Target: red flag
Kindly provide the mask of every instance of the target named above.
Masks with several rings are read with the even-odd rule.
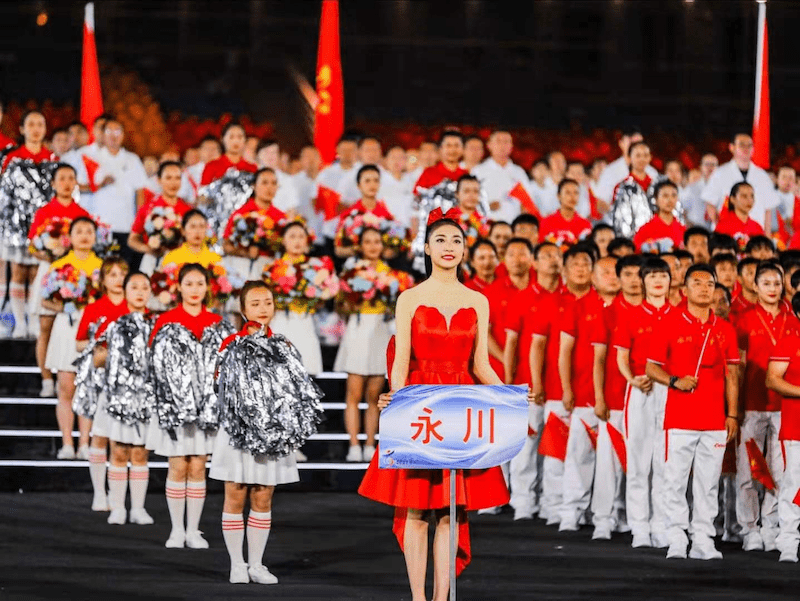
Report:
[[[338,214],[342,196],[335,191],[323,186],[318,186],[318,192],[317,197],[315,200],[315,210],[319,212],[323,212],[326,220],[331,219]]]
[[[778,225],[778,231],[773,233],[773,238],[777,238],[777,240],[781,242],[785,245],[790,241],[791,236],[786,226],[786,224],[780,212],[775,208],[776,213],[775,214],[777,219]]]
[[[754,480],[760,482],[766,489],[771,491],[775,490],[776,486],[770,472],[765,459],[754,439],[751,439],[745,442],[753,481]]]
[[[83,47],[81,83],[80,119],[91,133],[94,121],[103,111],[103,104],[101,91],[99,70],[95,40],[94,3],[87,3],[85,9],[85,18],[83,32]]]
[[[536,436],[537,432],[529,425],[527,435],[530,436]]]
[[[623,473],[626,473],[627,469],[627,456],[625,440],[621,432],[612,426],[610,422],[606,423],[608,433],[611,443],[620,462]]]
[[[520,202],[523,212],[529,213],[541,219],[541,215],[536,205],[521,182],[515,185],[507,195],[514,198]]]
[[[316,76],[318,101],[315,112],[314,144],[320,152],[323,163],[328,164],[334,161],[336,154],[336,146],[344,131],[344,106],[342,70],[340,53],[338,0],[323,0]]]
[[[546,456],[552,457],[561,461],[565,460],[569,430],[569,426],[556,415],[551,412],[543,429],[539,445],[539,454]]]
[[[593,221],[601,219],[603,215],[599,210],[598,201],[599,199],[594,195],[593,191],[590,186],[589,191],[590,211],[590,216]]]
[[[770,108],[769,85],[769,73],[768,69],[769,61],[766,8],[766,2],[759,2],[758,23],[758,40],[757,47],[755,93],[753,132],[754,151],[752,159],[755,164],[765,169],[770,167]]]
[[[798,491],[793,500],[794,504],[797,504],[799,507],[800,505],[800,489],[798,489]]]
[[[96,192],[98,188],[95,180],[95,176],[97,171],[99,167],[99,163],[85,155],[82,155],[82,160],[86,169],[88,178],[88,183],[91,191]],[[91,128],[88,129],[91,131]]]
[[[596,450],[597,444],[597,437],[598,435],[596,431],[583,420],[581,421],[585,428],[593,448]]]

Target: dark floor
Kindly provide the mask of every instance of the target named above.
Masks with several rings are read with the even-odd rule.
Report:
[[[163,494],[151,494],[147,506],[157,523],[153,526],[108,526],[104,514],[91,513],[89,493],[0,493],[0,599],[33,601],[40,599],[100,600],[147,599],[224,599],[257,598],[321,600],[350,599],[409,600],[403,559],[391,533],[391,510],[349,493],[298,493],[278,490],[273,511],[273,528],[264,561],[280,579],[278,586],[231,585],[227,582],[229,563],[220,531],[221,494],[208,496],[202,524],[211,547],[208,551],[164,549],[170,524]],[[587,527],[578,533],[562,534],[538,521],[513,522],[508,512],[498,516],[472,516],[474,560],[458,583],[459,600],[537,600],[643,599],[796,600],[800,597],[800,564],[778,564],[777,553],[743,553],[737,545],[720,544],[726,559],[715,562],[665,560],[663,550],[631,550],[629,535],[619,535],[614,541],[592,542]]]

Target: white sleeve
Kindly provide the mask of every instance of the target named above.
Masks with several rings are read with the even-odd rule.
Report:
[[[612,196],[615,188],[618,181],[614,181],[616,178],[616,171],[613,167],[604,170],[594,190],[594,192],[597,198],[609,204],[613,201]]]
[[[299,199],[297,190],[290,176],[284,176],[281,179],[274,201],[275,206],[282,211],[285,212],[292,209],[296,209],[299,205]]]
[[[724,175],[718,168],[711,176],[708,182],[701,192],[701,199],[705,202],[719,208],[726,194],[721,191],[724,185]]]
[[[131,171],[130,182],[135,191],[148,187],[148,178],[141,159],[135,154],[131,153]]]

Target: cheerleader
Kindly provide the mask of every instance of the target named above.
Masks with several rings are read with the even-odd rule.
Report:
[[[371,303],[363,299],[357,306],[346,308],[354,311],[350,316],[334,364],[334,371],[347,372],[345,420],[345,427],[351,441],[346,458],[348,462],[370,461],[375,451],[375,440],[378,428],[378,397],[384,388],[386,367],[384,359],[387,346],[392,333],[390,324],[385,317],[388,307],[382,302]],[[358,252],[363,262],[358,263],[353,259],[345,263],[345,271],[358,265],[371,268],[378,272],[389,273],[390,267],[380,259],[384,249],[380,232],[376,228],[365,227],[359,237]],[[361,417],[358,403],[366,397],[367,406],[365,417],[365,428],[367,440],[362,452],[358,439],[361,428]]]
[[[34,190],[21,188],[14,182],[6,181],[6,176],[17,162],[31,162],[36,165],[57,160],[57,156],[43,145],[46,132],[45,118],[40,111],[27,111],[22,117],[20,131],[24,139],[23,144],[7,153],[3,159],[0,171],[3,175],[2,189],[3,219],[4,223],[0,223],[2,242],[0,246],[0,258],[11,264],[11,282],[9,288],[10,303],[15,322],[12,338],[25,338],[31,333],[38,334],[38,322],[26,323],[26,308],[37,270],[38,261],[28,252],[26,238],[30,224],[36,210],[47,202],[47,197],[41,197],[46,187],[48,196],[52,174],[38,169],[36,174],[44,180]]]
[[[57,421],[62,435],[62,446],[57,455],[57,459],[75,459],[75,454],[72,433],[74,418],[72,403],[75,390],[75,368],[73,363],[77,357],[76,336],[81,312],[68,314],[64,310],[64,302],[43,298],[41,306],[56,313],[51,337],[45,359],[45,366],[52,372],[57,374],[57,386],[58,400],[56,412]],[[68,254],[51,264],[49,274],[69,264],[90,277],[101,267],[102,262],[92,251],[96,238],[96,224],[88,217],[79,217],[72,221],[69,231],[70,244],[72,249]],[[81,459],[88,459],[88,447],[91,422],[88,418],[78,417],[80,434],[79,445]]]
[[[303,364],[308,373],[315,376],[322,371],[322,359],[320,343],[314,324],[313,311],[307,311],[305,305],[289,302],[288,307],[276,313],[271,323],[273,331],[286,337],[299,352],[302,358]],[[290,264],[298,264],[304,262],[307,258],[305,254],[308,247],[309,236],[306,228],[301,222],[290,222],[284,230],[282,239],[283,255],[277,260]]]
[[[752,236],[764,236],[764,230],[757,222],[748,216],[755,203],[754,189],[748,182],[738,182],[732,187],[727,204],[727,211],[721,217],[715,229],[716,233],[726,234],[733,237],[736,241],[740,251],[743,250]]]
[[[108,524],[124,524],[126,520],[125,497],[129,481],[131,502],[130,523],[144,525],[152,524],[153,520],[144,507],[149,477],[148,452],[144,445],[152,392],[149,380],[149,362],[147,358],[147,347],[153,324],[151,319],[144,314],[151,293],[149,277],[137,271],[126,274],[123,284],[126,314],[119,317],[108,329],[107,348],[101,347],[95,350],[95,364],[105,366],[105,383],[94,421],[91,453],[94,449],[96,434],[101,434],[111,440],[112,457],[108,475],[109,503],[111,509]],[[132,465],[128,471],[128,461]]]
[[[129,311],[125,301],[124,282],[129,270],[127,262],[119,256],[110,256],[103,261],[100,270],[100,291],[104,296],[86,307],[81,317],[76,334],[76,346],[79,354],[87,348],[91,336],[99,340],[109,325],[118,318]],[[88,451],[79,447],[78,457],[82,459],[85,454],[89,461],[89,471],[94,493],[92,505],[92,511],[109,511],[109,505],[105,487],[108,438],[106,432],[92,421],[90,446]],[[73,408],[79,415],[89,420],[93,420],[99,409],[94,400],[96,395],[90,394],[91,403],[78,402],[81,395],[76,394]],[[105,349],[102,344],[93,348],[93,368],[90,372],[104,367]],[[94,386],[93,379],[86,384]]]
[[[249,281],[243,287],[240,299],[245,325],[241,331],[228,337],[221,345],[218,371],[219,401],[222,413],[221,424],[214,447],[209,477],[226,482],[222,520],[223,537],[231,560],[230,583],[276,584],[278,580],[263,564],[263,555],[270,534],[272,501],[275,486],[299,481],[299,476],[293,452],[314,432],[323,411],[319,402],[323,394],[303,369],[298,353],[280,336],[274,336],[268,326],[275,312],[273,293],[263,281]],[[249,495],[250,509],[247,525],[248,564],[243,558],[244,529],[243,509]],[[291,409],[287,412],[274,410],[280,404]],[[283,398],[275,396],[277,390],[282,390]],[[272,382],[279,380],[282,385],[273,387]]]
[[[158,317],[151,336],[153,382],[156,412],[149,424],[145,446],[157,454],[170,458],[166,484],[166,497],[173,529],[165,545],[168,548],[209,548],[199,529],[199,524],[206,494],[205,467],[207,455],[212,452],[217,422],[216,399],[213,394],[213,368],[209,371],[205,348],[198,349],[199,343],[207,341],[206,332],[221,321],[221,317],[207,310],[206,305],[209,289],[209,275],[205,267],[197,263],[188,263],[181,267],[178,278],[178,306]],[[184,528],[184,512],[187,516]]]
[[[183,216],[181,224],[185,242],[180,247],[169,252],[163,257],[161,265],[164,266],[172,264],[177,265],[183,265],[193,263],[197,263],[206,268],[221,261],[222,257],[209,249],[206,243],[208,236],[208,221],[205,215],[199,209],[193,209],[186,212]]]
[[[469,253],[469,265],[472,276],[465,280],[464,284],[469,288],[480,292],[484,290],[494,281],[496,270],[498,266],[498,256],[497,251],[493,243],[486,239],[478,239],[471,247]]]

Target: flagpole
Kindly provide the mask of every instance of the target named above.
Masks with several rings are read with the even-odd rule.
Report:
[[[457,538],[456,501],[456,469],[450,469],[450,523],[449,527],[450,543],[449,571],[450,573],[450,591],[449,595],[450,601],[456,601],[456,557],[458,545]]]

